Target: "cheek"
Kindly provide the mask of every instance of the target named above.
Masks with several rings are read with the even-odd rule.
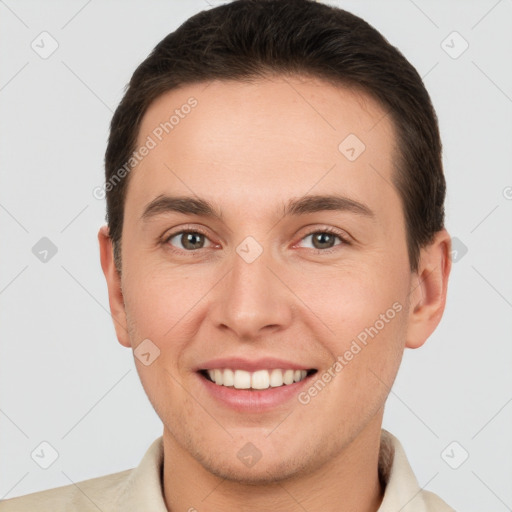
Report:
[[[187,407],[187,396],[183,396],[183,389],[179,384],[182,379],[181,370],[181,357],[194,335],[194,331],[190,328],[189,315],[193,314],[195,304],[200,300],[199,290],[189,284],[194,281],[177,270],[173,272],[160,272],[149,264],[142,266],[130,274],[130,281],[125,288],[126,294],[125,305],[128,322],[131,326],[131,335],[132,343],[135,348],[143,340],[149,339],[158,349],[158,355],[150,365],[145,365],[135,357],[136,367],[143,387],[156,412],[161,418],[169,417],[171,407]]]
[[[293,283],[293,288],[305,306],[303,318],[310,317],[320,321],[330,329],[326,333],[326,339],[332,339],[342,350],[348,341],[376,324],[379,331],[388,332],[397,327],[397,319],[402,317],[408,290],[408,275],[399,264],[381,262],[368,262],[365,266],[347,265],[313,270],[302,274],[300,279],[296,279],[290,274],[286,277],[287,283]]]
[[[182,323],[193,311],[208,287],[199,275],[189,269],[186,275],[180,268],[164,272],[154,269],[141,267],[139,271],[132,273],[130,281],[125,288],[125,303],[127,314],[136,325],[139,335],[162,342],[167,339],[174,339],[175,335],[182,329]]]
[[[378,257],[373,263],[357,268],[345,268],[318,274],[313,277],[305,279],[297,293],[314,313],[313,321],[317,326],[315,331],[323,333],[321,341],[331,355],[333,362],[338,361],[336,367],[330,367],[330,376],[335,375],[330,386],[329,396],[325,395],[325,403],[330,407],[336,407],[342,404],[356,414],[371,415],[383,404],[398,370],[404,349],[407,325],[407,298],[409,274],[401,261],[392,262]],[[328,331],[319,325],[317,317],[330,329]]]
[[[397,373],[402,358],[407,326],[407,308],[403,298],[405,294],[400,288],[392,284],[356,275],[350,276],[347,272],[342,279],[327,281],[322,294],[309,294],[309,306],[329,327],[331,331],[321,330],[325,334],[319,338],[332,357],[332,364],[318,375],[318,379],[328,382],[327,386],[312,384],[301,403],[317,400],[313,406],[321,410],[339,410],[347,413],[331,417],[339,429],[350,429],[352,425],[365,424],[384,404]]]

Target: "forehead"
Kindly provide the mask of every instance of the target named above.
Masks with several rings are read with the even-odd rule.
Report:
[[[231,197],[226,191],[244,192],[244,204],[262,205],[272,197],[281,202],[285,196],[302,196],[310,191],[317,193],[342,189],[356,200],[375,193],[376,188],[389,188],[393,166],[395,137],[392,124],[384,109],[373,99],[360,91],[333,85],[321,80],[296,76],[260,79],[249,82],[233,81],[216,81],[189,85],[163,94],[151,104],[142,120],[137,141],[138,147],[151,146],[132,172],[128,189],[128,197],[147,202],[166,189],[189,195],[194,194],[224,203],[236,200],[236,193]],[[390,195],[397,201],[396,190],[386,190],[383,196]]]

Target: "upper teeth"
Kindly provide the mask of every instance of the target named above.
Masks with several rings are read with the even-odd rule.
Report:
[[[250,372],[242,370],[222,369],[216,369],[207,371],[211,380],[218,385],[228,386],[232,386],[237,389],[266,389],[270,387],[278,387],[284,385],[288,385],[303,380],[307,374],[307,370],[297,370],[289,369],[285,370],[279,369],[265,370],[259,370],[254,372]]]

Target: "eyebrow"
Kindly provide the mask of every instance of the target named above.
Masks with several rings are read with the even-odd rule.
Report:
[[[283,216],[296,216],[325,211],[334,211],[349,212],[371,218],[375,217],[374,212],[366,205],[350,198],[338,195],[308,195],[301,198],[289,200],[283,209]],[[161,214],[172,212],[194,215],[222,220],[223,218],[222,212],[211,203],[205,199],[186,196],[178,196],[160,195],[149,203],[145,208],[141,218],[142,221],[147,221]]]

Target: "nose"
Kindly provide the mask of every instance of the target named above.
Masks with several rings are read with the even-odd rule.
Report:
[[[265,334],[287,328],[292,321],[293,311],[291,304],[293,296],[279,278],[279,269],[268,253],[264,250],[261,255],[252,262],[248,262],[234,251],[232,269],[216,288],[215,302],[212,306],[211,314],[216,328],[231,331],[239,341],[252,341]]]

